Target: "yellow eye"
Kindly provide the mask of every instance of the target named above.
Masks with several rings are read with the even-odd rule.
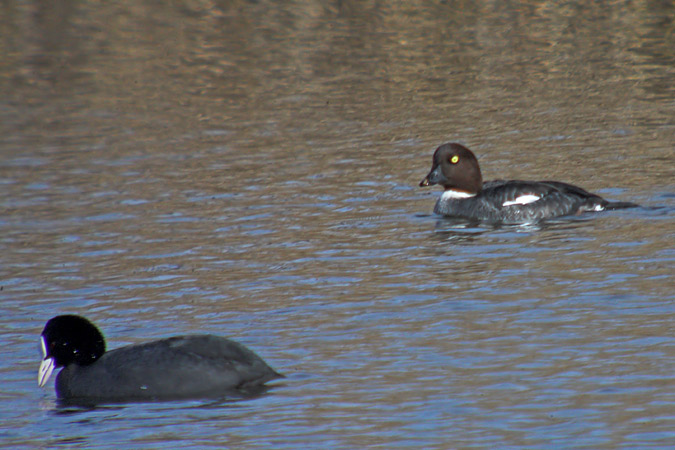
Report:
[[[455,155],[451,157],[450,161],[452,164],[456,164],[459,160],[459,156]]]

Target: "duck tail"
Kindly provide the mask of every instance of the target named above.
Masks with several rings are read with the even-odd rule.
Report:
[[[608,210],[614,210],[630,208],[640,207],[640,205],[635,203],[629,202],[610,202],[605,205],[605,209]]]

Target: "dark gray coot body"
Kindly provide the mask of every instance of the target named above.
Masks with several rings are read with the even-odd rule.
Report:
[[[125,346],[105,353],[103,337],[100,333],[100,348],[95,351],[103,354],[99,356],[92,354],[86,362],[64,359],[63,354],[55,356],[59,348],[68,348],[66,354],[81,358],[88,351],[83,343],[78,351],[77,340],[84,339],[77,326],[67,328],[65,334],[48,323],[42,336],[45,354],[44,366],[52,359],[51,366],[48,370],[40,369],[40,385],[45,384],[53,368],[63,367],[56,379],[56,392],[59,399],[95,402],[148,401],[220,396],[232,392],[256,388],[273,379],[283,377],[252,351],[235,341],[212,335],[193,335],[173,337],[141,344]],[[80,316],[58,316],[85,320],[97,333],[97,328]]]

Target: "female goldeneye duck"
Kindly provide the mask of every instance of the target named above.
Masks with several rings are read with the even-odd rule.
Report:
[[[130,345],[106,352],[104,337],[94,324],[82,317],[74,315],[60,315],[49,320],[42,333],[40,341],[44,359],[40,365],[38,380],[39,386],[44,386],[55,368],[63,367],[56,379],[56,392],[59,399],[92,403],[135,401],[150,401],[194,398],[213,397],[237,391],[241,392],[258,387],[269,381],[283,376],[272,369],[256,354],[241,344],[224,338],[211,335],[193,335],[173,337],[136,345]]]
[[[496,180],[483,183],[480,168],[476,157],[470,150],[458,143],[446,143],[437,148],[433,157],[433,163],[430,173],[421,181],[420,186],[439,184],[445,189],[435,206],[434,212],[443,215],[494,223],[531,223],[550,218],[587,212],[638,206],[632,203],[610,202],[577,186],[555,181],[546,181]]]

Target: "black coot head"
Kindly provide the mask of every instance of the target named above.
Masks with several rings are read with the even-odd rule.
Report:
[[[41,335],[41,346],[44,358],[39,368],[39,385],[44,386],[55,368],[66,366],[70,364],[85,365],[92,364],[105,353],[105,341],[103,336],[96,326],[83,317],[75,315],[61,315],[53,318],[48,321]]]

